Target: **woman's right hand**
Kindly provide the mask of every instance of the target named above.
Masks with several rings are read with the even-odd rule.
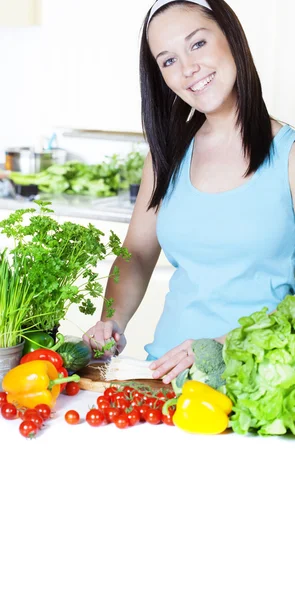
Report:
[[[105,359],[111,358],[114,354],[121,353],[127,344],[125,336],[116,321],[112,320],[108,320],[106,321],[99,321],[83,335],[83,340],[94,350],[101,350],[102,347],[113,338],[115,345],[110,350],[106,351],[100,358]]]

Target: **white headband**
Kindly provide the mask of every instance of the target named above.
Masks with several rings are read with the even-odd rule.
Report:
[[[153,16],[159,9],[165,5],[177,0],[156,0],[156,1],[151,10],[149,17],[148,24]],[[204,7],[210,10],[212,10],[206,0],[187,0],[189,1]]]

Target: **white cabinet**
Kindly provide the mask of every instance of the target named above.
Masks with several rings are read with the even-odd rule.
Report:
[[[11,27],[21,27],[39,25],[40,23],[41,0],[0,0],[0,26]]]
[[[150,6],[151,0],[140,0],[131,4],[118,0],[107,2],[96,0],[63,0],[63,10],[59,0],[42,0],[42,35],[44,47],[44,69],[46,73],[46,87],[50,92],[50,111],[51,119],[55,126],[70,127],[78,129],[141,132],[140,98],[139,87],[139,46],[140,30],[145,14]]]

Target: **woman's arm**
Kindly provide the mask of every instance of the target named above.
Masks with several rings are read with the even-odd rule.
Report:
[[[126,237],[123,244],[132,255],[129,263],[118,257],[112,266],[111,273],[115,265],[119,267],[120,273],[119,282],[115,283],[111,277],[108,282],[105,295],[114,299],[113,306],[115,310],[114,318],[123,332],[142,300],[161,251],[156,234],[156,212],[152,209],[147,212],[147,207],[151,197],[153,188],[153,178],[152,161],[149,153],[146,159],[140,188]],[[102,312],[101,319],[106,321],[106,306]]]
[[[154,209],[146,211],[152,194],[154,180],[151,155],[149,153],[145,161],[141,185],[136,202],[126,237],[123,244],[132,255],[129,263],[118,257],[112,266],[110,274],[116,265],[119,269],[120,273],[118,284],[110,277],[108,281],[105,294],[106,298],[113,298],[113,307],[115,311],[112,321],[107,316],[107,309],[106,304],[103,308],[101,320],[88,330],[83,337],[94,348],[104,345],[105,341],[114,336],[118,351],[122,351],[127,342],[123,334],[127,324],[138,308],[143,298],[161,250],[156,235],[156,214]]]

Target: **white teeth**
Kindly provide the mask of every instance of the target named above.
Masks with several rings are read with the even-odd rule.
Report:
[[[215,76],[215,73],[213,74],[205,79],[204,79],[194,86],[190,88],[193,91],[199,91],[201,90],[212,81]]]

